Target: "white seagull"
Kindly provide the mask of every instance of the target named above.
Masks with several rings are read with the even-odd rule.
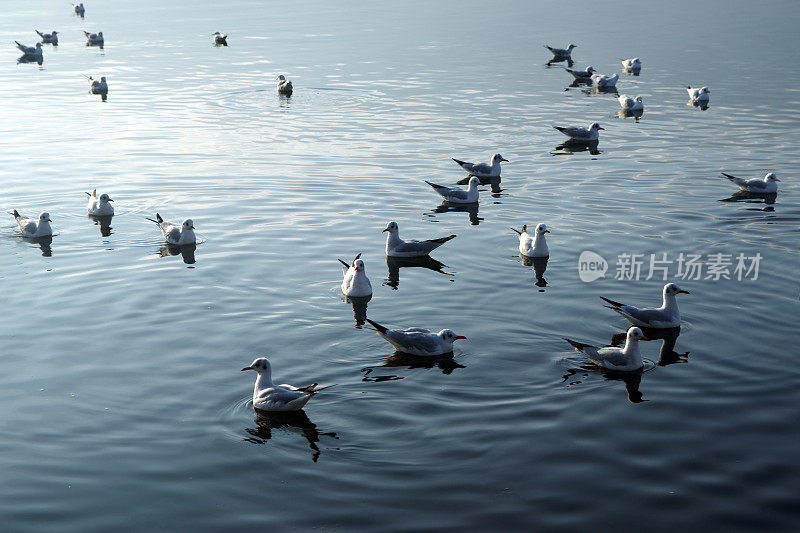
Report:
[[[643,110],[643,100],[641,96],[633,98],[623,94],[618,97],[618,100],[623,110],[634,111],[638,111]]]
[[[453,344],[455,340],[467,338],[449,329],[444,329],[437,333],[421,328],[412,328],[391,330],[369,319],[365,319],[376,329],[377,333],[396,348],[399,352],[420,356],[436,356],[451,353],[453,349]]]
[[[480,183],[479,177],[471,176],[467,190],[456,188],[452,188],[432,183],[426,180],[424,182],[431,186],[446,202],[457,204],[462,204],[477,203],[479,200],[479,194],[478,187]]]
[[[491,163],[473,163],[461,161],[454,158],[451,158],[471,176],[476,176],[480,178],[495,178],[500,176],[501,172],[501,162],[509,162],[498,153],[491,157]]]
[[[586,80],[590,79],[595,72],[594,66],[589,66],[584,70],[576,70],[565,68],[566,71],[573,75],[576,80]]]
[[[102,31],[97,33],[92,33],[84,31],[87,39],[87,44],[94,45],[100,45],[104,44],[104,39]]]
[[[637,56],[636,58],[624,59],[620,59],[624,69],[627,70],[637,70],[641,69],[642,65],[640,60]]]
[[[102,76],[99,81],[92,78],[93,77],[87,77],[91,84],[90,91],[91,94],[107,95],[108,91],[108,87],[105,76]]]
[[[85,193],[88,197],[87,211],[89,215],[96,216],[109,216],[114,214],[114,207],[108,202],[113,202],[114,200],[104,193],[97,197],[96,189],[89,193]]]
[[[72,4],[74,11],[77,15],[83,16],[85,13],[85,8],[82,2],[78,4]]]
[[[277,90],[279,94],[291,95],[293,91],[293,86],[291,81],[286,79],[284,75],[282,74],[276,77],[277,83]]]
[[[611,305],[605,306],[615,311],[636,326],[652,328],[672,328],[680,326],[681,318],[678,308],[676,297],[677,294],[690,294],[689,291],[683,290],[673,283],[668,283],[663,288],[663,299],[661,307],[657,308],[639,308],[627,305],[602,297],[603,300]]]
[[[544,47],[553,53],[554,59],[571,59],[571,53],[573,49],[578,46],[570,44],[568,48],[564,49],[554,48],[544,44]]]
[[[43,212],[39,215],[38,220],[26,218],[20,215],[16,209],[12,211],[21,233],[24,237],[35,238],[52,235],[51,220],[48,212]]]
[[[417,257],[426,256],[432,251],[448,241],[456,237],[456,235],[452,235],[445,237],[422,241],[413,240],[405,241],[399,237],[398,226],[395,221],[390,221],[382,232],[388,232],[386,244],[386,255],[390,257]]]
[[[43,43],[47,43],[55,45],[59,44],[58,43],[58,38],[57,34],[58,32],[54,30],[50,33],[43,33],[37,30],[34,31],[41,37]]]
[[[588,357],[591,361],[597,365],[607,369],[619,371],[634,371],[643,368],[643,360],[639,346],[638,340],[649,340],[638,327],[630,327],[627,333],[625,345],[621,348],[613,346],[602,347],[581,343],[567,338],[563,338],[572,345],[575,349]]]
[[[591,124],[588,128],[576,127],[567,127],[553,126],[554,128],[575,141],[584,142],[591,142],[598,141],[599,137],[599,130],[605,130],[596,122]]]
[[[599,88],[606,88],[615,87],[619,77],[619,74],[615,74],[611,76],[599,74],[592,74],[591,77],[592,82]]]
[[[778,188],[778,182],[781,180],[773,173],[767,173],[763,179],[754,178],[750,179],[740,178],[722,172],[722,175],[738,186],[742,190],[755,193],[776,193]]]
[[[255,408],[264,411],[296,411],[302,409],[311,398],[319,392],[334,386],[317,387],[317,382],[301,389],[288,384],[275,385],[272,381],[271,374],[271,365],[266,358],[261,357],[254,360],[252,364],[240,370],[245,371],[252,370],[258,373],[254,388],[253,397],[253,404]]]
[[[42,57],[43,53],[42,48],[42,42],[37,42],[35,46],[29,46],[23,45],[17,41],[15,41],[17,48],[25,54],[25,56],[32,57]]]
[[[519,236],[519,253],[527,257],[542,258],[549,257],[549,249],[546,241],[545,234],[550,232],[544,223],[538,223],[535,229],[535,236],[531,237],[527,232],[527,225],[523,225],[522,231],[512,228]]]
[[[710,95],[710,91],[708,87],[694,88],[687,86],[687,91],[691,100],[697,102],[708,102]]]
[[[360,258],[361,256],[360,252],[350,265],[340,259],[337,260],[342,264],[343,276],[343,280],[341,285],[342,295],[350,297],[367,297],[373,294],[371,283],[366,275],[364,262]]]
[[[161,230],[167,243],[180,246],[196,243],[196,237],[194,231],[193,221],[189,219],[184,220],[181,226],[178,226],[169,222],[165,222],[160,215],[156,212],[156,219],[146,219],[157,224]]]
[[[223,35],[218,31],[213,34],[214,44],[218,46],[228,46],[227,39],[227,35]]]

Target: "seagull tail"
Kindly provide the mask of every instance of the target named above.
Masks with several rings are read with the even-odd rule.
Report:
[[[37,30],[34,31],[41,37],[44,37],[44,34],[41,32]]]
[[[340,259],[337,259],[343,266],[345,269],[349,269],[349,265],[347,263]]]
[[[440,243],[438,244],[443,244],[455,238],[456,236],[455,234],[444,237],[435,239],[431,239],[431,242]]]
[[[11,214],[16,218],[20,218],[20,215],[16,209],[15,208]]]
[[[620,303],[601,296],[600,298],[610,304],[615,308],[618,308],[624,306],[625,304]]]
[[[721,174],[726,178],[732,181],[739,178],[723,172]]]
[[[439,189],[447,189],[447,187],[430,182],[426,180],[423,181],[426,183],[434,189],[436,190]]]
[[[576,350],[581,351],[585,348],[590,347],[591,345],[583,343],[578,342],[568,338],[562,338],[566,341],[573,346]]]
[[[509,228],[511,229],[516,233],[519,235],[522,235],[522,232],[521,231],[516,229],[512,227],[513,228]]]
[[[379,333],[385,333],[389,329],[372,320],[366,317],[366,321],[370,323]]]
[[[164,222],[162,218],[159,213],[156,213],[156,219],[153,219],[146,217],[146,219],[159,225],[163,223]]]
[[[310,388],[312,387],[316,387],[316,384],[315,384],[308,388],[308,393],[312,394],[313,395],[318,393],[322,391],[338,385],[339,384],[334,384],[322,387],[316,388]]]
[[[454,159],[456,158],[450,158],[459,165],[463,167],[465,165],[469,163],[460,160]]]
[[[551,51],[552,53],[553,49],[553,48],[547,45],[543,45],[546,49]]]

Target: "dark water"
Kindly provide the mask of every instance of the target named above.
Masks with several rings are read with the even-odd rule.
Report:
[[[236,530],[257,526],[350,531],[409,531],[486,529],[791,530],[798,519],[797,383],[798,243],[800,212],[796,203],[800,107],[796,61],[798,7],[794,2],[752,3],[638,3],[418,2],[393,4],[152,2],[87,3],[85,20],[72,15],[66,2],[34,2],[8,8],[0,22],[3,92],[0,142],[3,210],[50,211],[57,232],[48,250],[19,238],[10,215],[0,231],[0,273],[6,317],[0,324],[3,366],[0,375],[0,522],[4,531],[96,531],[114,528]],[[626,328],[624,320],[601,306],[600,295],[644,305],[658,303],[662,279],[614,280],[618,254],[666,254],[674,261],[681,254],[762,254],[758,280],[674,280],[693,293],[680,299],[684,323],[673,350],[645,342],[646,372],[626,379],[591,370],[561,337],[600,343]],[[450,327],[462,335],[452,361],[397,360],[377,334],[354,327],[353,309],[340,299],[338,257],[349,260],[360,251],[375,290],[367,315],[390,326]],[[254,375],[238,372],[258,354],[271,358],[277,382],[339,384],[310,402],[301,416],[257,420],[249,402]],[[618,73],[620,57],[642,57],[641,76],[621,76],[618,92],[645,97],[642,120],[618,118],[614,96],[567,88],[571,76],[554,66],[542,44],[565,46],[573,41],[576,66]],[[451,184],[465,177],[449,158],[485,160],[498,150],[507,158],[500,193],[483,186],[478,213],[437,211],[438,200],[422,179]],[[403,237],[459,236],[434,254],[444,267],[386,269],[381,231],[388,220],[398,220]],[[509,228],[539,222],[552,229],[545,285],[516,256],[517,240]],[[188,263],[162,246],[157,228],[143,218],[157,211],[168,219],[193,218],[203,240]],[[719,171],[759,177],[772,170],[783,180],[776,200],[723,202],[734,190]],[[563,138],[551,124],[603,124],[598,155],[556,151]],[[83,214],[87,189],[110,193],[118,208],[108,236]],[[13,40],[35,44],[33,29],[61,32],[58,49],[45,45],[44,64],[17,64]],[[585,249],[601,254],[610,264],[606,277],[586,284],[578,278],[578,256]],[[687,105],[686,84],[711,87],[710,108],[704,111]],[[90,95],[83,74],[109,77],[109,101]],[[295,82],[291,99],[276,96],[273,78],[281,72]],[[106,48],[85,48],[81,29],[105,32]],[[229,48],[211,47],[211,32],[229,33]]]

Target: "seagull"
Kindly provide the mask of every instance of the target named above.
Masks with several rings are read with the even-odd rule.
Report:
[[[615,74],[612,76],[597,74],[592,74],[591,77],[592,82],[598,87],[601,88],[615,87],[619,77],[619,75]]]
[[[79,4],[72,4],[74,11],[77,15],[83,16],[85,13],[85,8],[82,2]]]
[[[687,91],[691,100],[698,102],[707,102],[710,97],[710,91],[708,87],[694,88],[687,86]]]
[[[251,365],[240,369],[243,371],[254,370],[258,375],[254,386],[253,399],[254,408],[264,411],[299,411],[315,395],[319,392],[335,385],[317,388],[317,383],[301,388],[286,384],[276,385],[272,382],[271,373],[271,365],[266,358],[261,357],[254,360]]]
[[[578,46],[570,44],[568,48],[564,49],[554,48],[547,45],[543,46],[553,53],[555,59],[571,59],[571,53],[573,49]]]
[[[637,56],[636,58],[624,59],[620,59],[624,69],[627,70],[637,70],[641,69],[642,65],[640,60]]]
[[[365,319],[376,329],[377,333],[396,348],[400,352],[420,356],[436,356],[451,353],[453,349],[453,344],[455,340],[467,338],[449,329],[444,329],[437,333],[421,328],[409,328],[401,330],[391,330],[369,319]]]
[[[88,77],[88,79],[91,83],[90,93],[93,94],[106,95],[108,92],[108,87],[105,76],[102,76],[99,81],[92,78],[93,77]]]
[[[464,190],[459,188],[452,188],[432,183],[426,180],[425,182],[429,185],[447,202],[457,204],[464,204],[477,203],[479,199],[479,194],[478,187],[480,184],[480,180],[477,176],[472,176],[469,181],[468,189]]]
[[[501,170],[500,162],[508,162],[508,160],[504,158],[498,153],[492,156],[490,164],[484,163],[471,163],[462,161],[452,158],[455,162],[465,170],[471,176],[476,176],[480,178],[495,178],[500,176]]]
[[[754,178],[750,179],[739,178],[722,172],[722,175],[738,186],[742,190],[754,193],[776,193],[779,185],[776,183],[781,180],[773,173],[767,173],[763,179]]]
[[[227,34],[225,35],[220,34],[218,31],[213,34],[214,38],[214,44],[217,46],[228,46],[227,39]]]
[[[448,241],[456,237],[456,235],[452,235],[445,237],[422,241],[413,240],[405,241],[399,237],[398,230],[398,224],[394,221],[390,221],[382,232],[388,232],[386,244],[386,255],[390,257],[415,257],[426,256],[432,251]]]
[[[194,231],[193,221],[189,219],[184,220],[181,226],[178,226],[169,222],[165,222],[160,215],[156,212],[156,220],[148,218],[146,219],[157,224],[161,230],[168,244],[182,246],[196,243],[196,237]]]
[[[619,371],[634,371],[643,368],[643,361],[638,342],[638,340],[649,340],[638,327],[631,327],[627,332],[625,345],[621,348],[613,346],[602,347],[581,343],[567,338],[563,338],[572,345],[575,349],[588,357],[591,361],[597,365],[607,369]]]
[[[93,33],[88,32],[84,31],[87,39],[87,44],[94,45],[100,45],[104,44],[103,32]]]
[[[660,308],[639,308],[627,305],[602,297],[600,298],[612,305],[605,306],[615,311],[636,326],[652,328],[672,328],[677,327],[681,324],[681,319],[677,304],[676,295],[681,293],[690,294],[689,291],[681,289],[674,283],[667,283],[663,289],[663,302]]]
[[[343,280],[341,285],[342,295],[350,297],[364,297],[372,295],[372,286],[365,272],[365,266],[363,260],[360,259],[361,255],[360,252],[350,265],[340,259],[337,260],[342,264],[343,276]]]
[[[34,31],[41,37],[43,43],[47,43],[55,45],[59,44],[58,43],[58,38],[57,34],[58,32],[54,30],[50,33],[43,33],[37,30]]]
[[[282,75],[277,76],[277,90],[279,94],[291,95],[293,91],[292,81],[286,79],[284,75],[280,74]]]
[[[639,96],[632,98],[624,94],[618,97],[618,100],[623,110],[636,111],[643,110],[643,100],[641,96]]]
[[[545,238],[545,234],[550,232],[544,223],[538,223],[535,229],[535,237],[531,237],[527,232],[527,225],[523,225],[522,231],[510,228],[519,235],[519,253],[527,257],[531,257],[540,258],[549,257],[549,249]]]
[[[599,130],[605,130],[596,122],[591,124],[588,128],[574,127],[568,127],[552,126],[565,135],[571,138],[571,140],[581,142],[596,142],[599,138]]]
[[[11,213],[15,218],[21,232],[24,237],[35,238],[47,236],[51,236],[53,234],[51,226],[51,220],[48,212],[43,212],[39,215],[38,220],[26,218],[20,215],[16,209]]]
[[[566,71],[573,75],[576,80],[587,80],[591,78],[595,71],[594,67],[589,66],[584,70],[576,70],[565,68]]]
[[[15,41],[17,48],[21,51],[27,56],[32,57],[42,57],[43,53],[42,48],[42,42],[37,42],[35,46],[27,46]]]
[[[87,211],[89,215],[98,216],[109,216],[114,214],[114,207],[108,202],[113,202],[114,200],[104,193],[97,197],[96,189],[89,193],[85,193],[88,197]]]

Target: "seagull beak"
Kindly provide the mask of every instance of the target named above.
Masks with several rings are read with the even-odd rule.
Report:
[[[596,129],[601,130],[605,130],[605,128],[601,127],[597,126],[599,127]]]
[[[114,202],[114,200],[110,198],[107,200],[110,202]]]
[[[253,370],[253,368],[249,366],[247,367],[245,367],[240,370],[242,371]]]
[[[52,220],[48,218],[46,221],[48,222],[52,222]]]
[[[782,181],[778,178],[775,178],[775,181]]]
[[[386,232],[390,230],[387,228],[383,230],[382,231],[382,232]]]
[[[463,339],[465,340],[468,338],[466,337],[461,335],[457,335],[454,339],[455,340]]]
[[[684,290],[680,289],[678,292],[678,293],[691,294],[689,291]]]
[[[544,233],[551,233],[550,230],[545,230]]]
[[[189,228],[194,230],[196,228],[193,226],[189,226],[191,227]]]
[[[651,340],[648,337],[644,336],[640,339],[642,340],[647,341]]]
[[[504,158],[501,158],[500,161],[504,162],[508,162],[510,161]]]

